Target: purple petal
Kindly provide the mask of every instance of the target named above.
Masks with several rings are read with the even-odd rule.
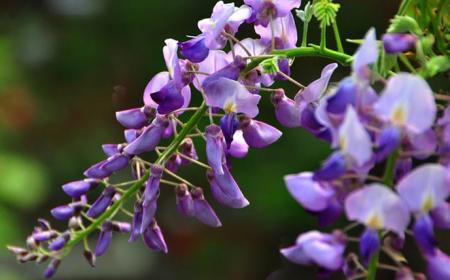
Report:
[[[426,257],[428,269],[427,273],[430,279],[431,280],[439,280],[450,279],[450,257],[439,250],[436,250],[436,253],[432,255],[429,255]]]
[[[397,184],[396,188],[399,194],[412,212],[427,212],[443,204],[450,194],[450,185],[447,178],[447,172],[446,168],[438,164],[424,164],[403,177],[401,181]]]
[[[276,45],[276,49],[282,49],[293,48],[296,46],[298,38],[297,35],[297,30],[294,19],[293,15],[290,13],[285,16],[277,18],[272,22],[274,32],[273,33],[275,39]],[[269,46],[272,40],[272,27],[268,25],[265,27],[261,25],[255,25],[255,32],[261,37],[261,41],[264,45]]]
[[[52,259],[44,272],[44,277],[47,278],[51,278],[56,272],[60,264],[60,259]]]
[[[137,240],[138,236],[140,235],[140,231],[142,223],[142,217],[143,215],[142,210],[142,206],[140,203],[136,202],[134,208],[134,212],[132,220],[131,232],[129,240],[129,242],[133,242]]]
[[[182,88],[184,85],[182,79],[182,77],[180,65],[177,53],[178,49],[178,41],[177,41],[173,39],[167,39],[163,42],[165,42],[165,46],[163,48],[163,54],[164,58],[170,77],[174,80],[175,84],[178,88]]]
[[[65,245],[70,238],[70,235],[67,233],[63,233],[54,240],[49,244],[48,248],[53,251],[58,251],[64,248]]]
[[[371,159],[372,155],[372,143],[369,135],[359,120],[358,116],[356,112],[353,107],[349,106],[346,114],[344,120],[339,129],[338,136],[339,137],[338,142],[341,152],[351,157],[355,161],[358,166],[362,166]]]
[[[282,132],[277,129],[276,128],[265,123],[260,121],[250,119],[242,120],[241,127],[242,125],[243,136],[248,145],[253,148],[263,148],[277,141],[281,136]]]
[[[297,103],[300,98],[309,103],[316,101],[324,94],[328,86],[329,81],[334,71],[338,66],[337,63],[331,63],[324,67],[321,73],[321,77],[318,79],[312,82],[305,88],[298,93],[295,98],[295,100]]]
[[[169,81],[166,86],[165,86],[159,91],[151,94],[151,98],[158,104],[157,110],[159,114],[167,114],[173,111],[181,108],[185,102],[183,95],[181,94],[181,90],[176,86],[175,82]]]
[[[364,232],[361,237],[359,250],[364,264],[367,266],[367,265],[372,257],[380,248],[380,239],[379,239],[377,231],[369,228],[364,231]]]
[[[354,191],[345,199],[345,208],[348,219],[360,222],[373,229],[387,229],[402,235],[409,222],[409,214],[405,204],[393,191],[386,186],[377,183],[373,183],[362,188]]]
[[[436,116],[436,106],[432,91],[426,81],[419,76],[406,73],[399,73],[389,79],[385,88],[380,98],[374,105],[374,110],[380,118],[393,124],[406,128],[415,133],[421,133],[427,130],[432,126]]]
[[[434,254],[437,243],[434,236],[433,227],[433,222],[429,215],[422,215],[417,218],[412,228],[413,229],[414,237],[419,246],[420,249],[427,254]]]
[[[92,205],[89,209],[86,214],[90,217],[95,218],[102,214],[110,204],[112,200],[113,196],[117,193],[113,187],[106,187],[102,193]]]
[[[249,147],[244,138],[242,130],[237,130],[234,135],[233,140],[227,152],[230,155],[236,158],[242,158],[246,156],[248,152]]]
[[[119,123],[126,128],[132,128],[137,129],[142,127],[147,124],[148,119],[142,108],[135,108],[133,109],[132,109],[121,111],[116,112],[116,118]]]
[[[286,97],[284,91],[278,91],[273,94],[272,98],[272,102],[275,107],[275,114],[277,119],[283,126],[291,128],[296,127],[301,127],[300,117],[301,113],[301,109],[299,105],[295,103],[291,98]]]
[[[445,202],[438,207],[431,211],[431,215],[433,222],[433,223],[437,228],[444,229],[450,229],[450,203],[446,202]]]
[[[216,125],[211,125],[206,128],[205,132],[206,140],[206,153],[208,162],[212,169],[216,174],[223,174],[223,170],[222,166],[225,161],[225,147],[224,138],[221,129]]]
[[[352,65],[352,69],[361,80],[367,80],[370,76],[370,71],[368,66],[376,62],[378,58],[378,45],[376,39],[375,29],[372,28],[366,33],[363,44],[359,47],[354,56]]]
[[[101,167],[105,164],[106,160],[105,160],[95,164],[90,167],[83,173],[86,177],[96,179],[102,179],[107,177],[111,175],[113,172],[104,169]]]
[[[151,96],[152,93],[159,92],[162,88],[166,86],[170,80],[170,76],[168,72],[164,71],[157,74],[150,80],[145,89],[143,97],[145,105],[151,108],[157,109],[158,105],[158,104],[154,102]]]
[[[120,153],[120,145],[118,144],[103,144],[102,147],[103,152],[109,157],[115,155],[115,154]]]
[[[191,195],[188,189],[188,186],[184,184],[180,184],[175,190],[176,194],[176,205],[178,212],[187,217],[190,217],[194,215],[194,209],[193,200]]]
[[[198,188],[194,189],[196,190],[191,191],[191,194],[193,198],[194,211],[194,215],[197,219],[203,223],[212,227],[221,227],[222,225],[219,219],[214,211],[207,201],[204,198],[202,189]]]
[[[198,156],[195,147],[191,138],[185,138],[185,139],[181,145],[180,149],[180,153],[185,156],[195,160],[198,160]],[[186,165],[190,164],[192,162],[187,159],[183,157],[181,157],[181,164]]]
[[[239,126],[239,120],[236,114],[237,113],[226,113],[220,120],[220,126],[224,136],[224,138],[228,148],[230,147],[232,140],[233,142],[233,137],[235,133]]]
[[[205,60],[198,64],[198,71],[202,73],[212,74],[218,71],[231,63],[232,59],[229,58],[225,52],[213,50],[209,52],[209,54]],[[198,74],[194,80],[193,84],[200,92],[203,82],[209,75]]]
[[[156,220],[153,220],[153,221],[145,230],[143,234],[143,239],[145,244],[152,250],[157,251],[161,251],[167,254],[168,250],[168,249],[162,233],[160,228],[156,222]]]
[[[101,230],[96,244],[95,251],[95,256],[98,257],[104,254],[107,250],[111,242],[112,238],[112,226],[109,222],[105,222],[102,226],[102,230]]]
[[[332,189],[326,188],[317,182],[313,180],[313,173],[309,172],[304,172],[296,174],[284,176],[284,180],[290,194],[305,208],[311,211],[321,211],[326,209],[328,205],[330,198],[334,195],[334,191]]]
[[[90,189],[96,187],[99,183],[95,180],[91,180],[85,179],[87,180],[74,181],[66,184],[62,186],[63,191],[68,195],[74,198],[78,198],[82,195],[86,194]]]
[[[56,219],[61,220],[67,220],[75,214],[74,208],[72,206],[68,205],[64,205],[53,208],[51,211],[52,216]]]
[[[328,181],[336,179],[343,175],[346,170],[346,166],[345,157],[342,153],[338,152],[334,152],[322,165],[320,169],[314,173],[313,179],[315,180],[322,181]]]
[[[133,129],[128,129],[124,130],[124,137],[127,143],[131,143],[132,142],[138,138],[142,131],[143,130]]]
[[[198,36],[186,41],[179,44],[180,49],[183,56],[192,62],[197,63],[201,62],[205,60],[209,53],[209,49],[205,46],[204,40],[205,40],[203,36]]]
[[[207,177],[211,187],[211,191],[215,199],[221,203],[227,206],[234,208],[243,208],[249,205],[248,200],[244,196],[239,187],[226,166],[223,167],[224,174],[220,175],[214,173],[208,170]]]
[[[151,125],[145,127],[143,131],[140,136],[124,148],[124,153],[131,155],[135,155],[140,154],[154,150],[159,143],[161,139],[163,133],[168,124],[167,119],[163,118],[156,118]]]
[[[385,128],[380,132],[379,139],[378,148],[376,152],[376,157],[377,161],[381,161],[387,158],[390,153],[391,153],[399,147],[401,142],[401,132],[398,128],[390,126]]]
[[[128,156],[119,153],[114,155],[110,157],[102,164],[101,169],[105,170],[109,172],[115,172],[120,170],[128,166],[130,159]]]
[[[417,37],[411,34],[403,33],[387,33],[382,36],[382,40],[384,48],[386,52],[386,53],[393,54],[401,53],[412,49],[415,47],[417,41]]]
[[[46,231],[42,231],[33,233],[32,236],[33,239],[38,242],[47,241],[56,237],[57,236],[57,232],[53,230],[48,230]]]

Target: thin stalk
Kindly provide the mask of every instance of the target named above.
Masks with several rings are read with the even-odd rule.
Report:
[[[302,89],[306,87],[294,79],[292,78],[288,75],[281,71],[278,71],[278,74],[284,78],[298,87]]]
[[[410,71],[413,73],[417,73],[415,68],[414,68],[410,62],[404,54],[400,54],[399,57],[399,58],[402,62],[408,69]]]
[[[337,45],[337,50],[342,53],[344,52],[344,51],[338,28],[338,26],[336,20],[334,20],[332,25],[336,43]]]
[[[321,28],[321,35],[320,46],[321,50],[327,49],[326,48],[326,26],[324,23],[323,26]]]
[[[303,28],[302,39],[301,47],[306,47],[307,45],[307,38],[308,32],[309,22],[304,22]]]

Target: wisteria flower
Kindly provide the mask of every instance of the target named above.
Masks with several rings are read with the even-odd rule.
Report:
[[[272,37],[276,38],[275,39],[275,49],[282,49],[293,48],[296,46],[298,38],[297,34],[297,30],[294,19],[293,15],[290,13],[285,16],[277,18],[273,21],[272,27],[268,26],[264,27],[265,26],[259,25],[255,26],[255,31],[261,38],[261,43],[267,46],[270,46],[272,41]],[[271,31],[273,27],[273,32]]]
[[[293,8],[299,8],[301,4],[301,0],[246,0],[243,2],[252,7],[253,10],[252,15],[252,20],[258,25],[268,26],[271,20],[288,15]]]

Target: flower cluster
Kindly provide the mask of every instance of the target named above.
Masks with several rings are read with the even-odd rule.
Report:
[[[348,278],[373,273],[380,249],[399,255],[408,234],[414,237],[428,265],[430,279],[450,279],[450,257],[438,249],[434,234],[434,228],[450,228],[450,205],[447,201],[450,191],[450,106],[441,112],[442,104],[437,104],[432,90],[421,76],[402,72],[385,75],[375,69],[383,55],[398,55],[415,48],[418,36],[404,32],[391,32],[383,36],[383,49],[379,47],[374,29],[370,29],[353,57],[327,48],[323,37],[320,45],[306,46],[306,35],[301,47],[297,47],[297,29],[292,10],[300,7],[300,0],[245,0],[241,7],[220,1],[214,6],[211,17],[198,22],[199,34],[183,42],[172,39],[166,39],[163,54],[167,70],[154,75],[144,90],[142,107],[116,112],[116,119],[124,128],[124,141],[117,144],[104,144],[102,148],[107,158],[89,167],[83,174],[85,178],[62,185],[62,189],[71,198],[71,202],[51,209],[51,214],[56,220],[67,221],[68,227],[63,231],[55,230],[47,220],[41,219],[27,240],[26,248],[8,246],[20,262],[34,261],[38,263],[50,260],[44,277],[54,275],[63,257],[80,241],[84,241],[84,255],[91,266],[95,266],[95,259],[107,251],[114,233],[128,234],[130,243],[141,238],[152,251],[169,252],[163,233],[156,219],[160,188],[164,185],[174,188],[176,208],[181,215],[194,218],[212,228],[223,225],[204,195],[205,190],[177,174],[179,169],[194,165],[204,168],[211,195],[219,203],[230,208],[242,208],[250,205],[232,174],[232,158],[244,158],[251,148],[264,148],[277,141],[283,135],[277,128],[257,119],[259,113],[258,104],[262,98],[271,97],[277,119],[283,127],[305,129],[321,140],[329,143],[334,151],[315,172],[303,172],[284,177],[288,190],[303,207],[318,217],[320,226],[330,225],[345,213],[347,219],[354,222],[350,227],[330,233],[311,231],[300,235],[293,246],[281,249],[282,254],[294,263],[319,265],[323,276],[341,269]],[[338,64],[332,63],[325,66],[318,79],[304,86],[291,77],[290,66],[296,56],[325,56],[344,65],[351,63],[352,74],[339,82],[335,88],[329,89],[328,84]],[[330,15],[325,14],[331,0],[323,0],[316,13],[327,22],[321,25],[322,31],[330,24],[334,24],[338,6],[334,5]],[[300,88],[291,99],[282,88],[270,88],[278,80],[289,81]],[[240,26],[245,23],[252,24],[259,38],[235,38]],[[405,263],[395,259],[398,279],[413,279],[413,273]],[[357,241],[360,245],[360,258],[351,252],[345,257],[348,241]],[[306,27],[312,16],[309,2],[306,9],[299,12]],[[115,183],[114,173],[126,173],[127,168],[131,181]],[[350,237],[348,231],[359,225],[365,226],[359,238]],[[204,100],[198,107],[190,103],[193,89]],[[89,248],[88,235],[99,232],[94,251]],[[197,154],[196,144],[199,140],[207,142],[205,152]],[[199,124],[202,117],[210,120],[204,128]],[[134,201],[133,209],[126,209],[125,201]],[[187,122],[180,120],[182,115],[192,114]],[[386,168],[382,177],[378,177],[380,166]],[[374,83],[382,84],[383,90],[375,90]],[[343,45],[337,35],[339,49]],[[414,221],[409,231],[411,216]]]

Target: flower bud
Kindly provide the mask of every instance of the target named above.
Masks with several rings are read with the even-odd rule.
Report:
[[[58,259],[52,259],[44,272],[44,277],[47,278],[51,278],[56,272],[59,266],[61,261]]]
[[[99,181],[100,180],[90,179],[84,179],[86,180],[74,181],[66,184],[62,186],[64,192],[70,196],[74,198],[78,198],[83,195],[87,193],[90,190],[98,185]]]
[[[112,230],[117,232],[124,233],[130,233],[131,229],[131,225],[129,223],[125,222],[112,221]]]
[[[404,33],[387,33],[382,36],[382,40],[385,51],[389,54],[395,54],[404,52],[413,49],[415,46],[417,41],[417,37],[415,35]]]
[[[241,121],[241,125],[243,133],[243,136],[248,145],[253,148],[263,148],[277,141],[283,133],[274,127],[263,122],[250,119],[247,118]]]
[[[95,256],[98,257],[104,254],[107,250],[111,242],[112,238],[112,231],[113,227],[111,222],[107,221],[102,224],[102,228],[99,235],[96,246],[95,251]]]
[[[53,230],[49,230],[47,231],[43,231],[35,233],[32,234],[32,238],[36,241],[41,242],[49,240],[57,236],[57,232]]]
[[[53,251],[57,251],[61,250],[70,239],[70,234],[69,232],[65,232],[59,236],[49,244],[48,248]]]
[[[198,160],[198,156],[194,146],[194,144],[191,138],[185,138],[180,147],[180,153],[187,157],[191,158],[195,160]],[[181,164],[183,165],[187,165],[191,163],[188,159],[181,157]]]
[[[134,213],[132,221],[130,239],[129,237],[129,242],[133,242],[136,241],[139,235],[141,230],[142,222],[143,211],[141,203],[137,202],[136,202],[134,206]]]
[[[61,220],[66,220],[73,216],[75,213],[74,208],[70,205],[64,205],[53,208],[51,211],[51,215],[56,219]]]
[[[83,255],[91,267],[95,267],[96,259],[95,255],[89,250],[85,250],[83,253]]]
[[[127,128],[136,129],[140,128],[147,124],[148,120],[146,115],[144,112],[143,108],[132,108],[134,109],[130,109],[116,112],[116,118],[119,123],[123,126]]]
[[[98,198],[92,205],[90,209],[86,212],[89,217],[95,218],[102,214],[110,204],[114,195],[116,192],[114,188],[115,187],[106,187],[102,193]]]
[[[176,198],[176,206],[179,213],[187,217],[190,217],[194,215],[193,199],[186,184],[183,183],[181,184],[175,188]]]
[[[203,223],[212,227],[221,227],[222,225],[219,219],[214,211],[210,205],[205,199],[203,195],[203,190],[200,188],[196,188],[191,191],[192,198],[193,196],[194,215],[197,219]]]
[[[156,221],[157,220],[153,220],[148,227],[144,230],[143,235],[143,239],[145,244],[152,250],[157,251],[161,251],[167,254],[168,250],[168,249],[162,233]]]

